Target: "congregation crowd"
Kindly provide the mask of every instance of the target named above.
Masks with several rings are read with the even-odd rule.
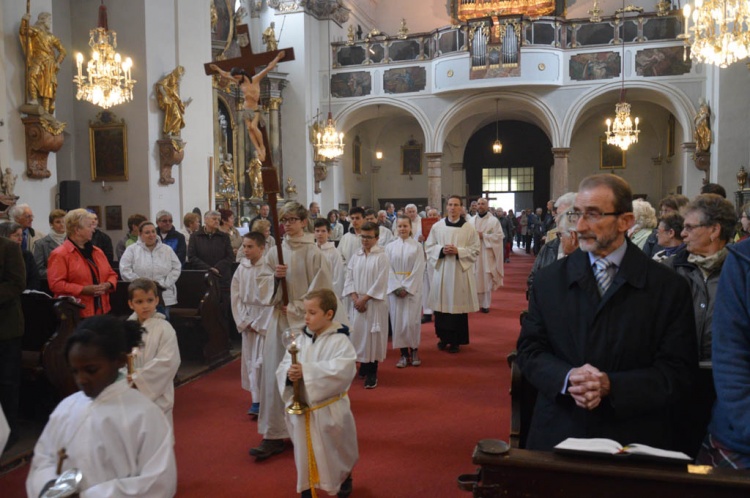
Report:
[[[128,217],[128,234],[115,245],[98,227],[97,214],[83,209],[50,212],[48,236],[31,227],[34,217],[29,205],[14,206],[0,229],[4,319],[0,403],[10,424],[10,444],[16,436],[22,324],[18,299],[23,290],[39,290],[80,300],[84,320],[68,342],[65,355],[81,392],[66,398],[53,413],[36,447],[26,490],[35,498],[55,484],[62,448],[81,462],[115,440],[139,458],[92,462],[84,472],[85,487],[112,496],[125,485],[158,496],[172,496],[177,486],[172,433],[173,381],[180,363],[176,332],[169,323],[169,308],[177,303],[176,284],[184,268],[216,272],[224,286],[228,320],[241,336],[242,387],[252,395],[248,414],[257,418],[261,442],[249,451],[260,462],[286,450],[292,439],[301,496],[317,496],[316,488],[344,498],[352,493],[352,470],[358,458],[356,429],[346,393],[357,376],[367,390],[378,387],[378,367],[386,358],[390,335],[400,369],[421,366],[421,324],[434,321],[438,349],[456,354],[469,342],[468,313],[490,313],[492,292],[503,285],[504,265],[510,263],[514,245],[537,256],[527,282],[528,309],[518,341],[518,363],[525,378],[539,391],[526,447],[548,451],[567,437],[603,437],[681,451],[711,466],[750,467],[750,440],[745,431],[750,348],[746,280],[750,251],[742,241],[750,235],[750,204],[742,207],[740,219],[720,186],[709,184],[695,199],[673,194],[659,201],[658,212],[646,200],[634,199],[627,183],[614,175],[594,175],[546,206],[519,214],[490,207],[485,197],[464,208],[461,196],[448,197],[443,218],[436,208],[387,204],[382,211],[359,207],[322,216],[315,201],[308,208],[292,201],[282,206],[275,226],[265,203],[245,226],[235,227],[234,212],[222,210],[184,216],[184,232],[175,229],[171,212],[158,211],[155,223],[138,214]],[[129,282],[128,303],[133,313],[126,322],[110,316],[110,296],[120,281]],[[306,417],[291,417],[285,409],[297,390],[305,403]],[[144,419],[119,413],[120,403],[137,407]],[[300,349],[295,363],[288,352],[292,341]]]

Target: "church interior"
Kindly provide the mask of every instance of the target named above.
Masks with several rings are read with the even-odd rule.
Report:
[[[704,183],[722,184],[739,208],[749,197],[741,171],[750,161],[750,99],[745,98],[750,71],[746,58],[723,66],[697,61],[686,44],[683,0],[525,0],[521,1],[469,0],[37,0],[0,0],[0,48],[4,61],[0,66],[0,212],[24,202],[36,215],[35,228],[47,232],[47,214],[54,209],[92,208],[99,216],[99,226],[114,242],[127,235],[127,217],[138,212],[152,221],[161,209],[171,212],[178,230],[186,213],[224,208],[234,211],[238,226],[254,218],[270,194],[303,204],[318,203],[322,214],[363,205],[383,210],[386,204],[443,207],[450,194],[469,200],[487,196],[493,207],[517,210],[540,207],[575,188],[584,176],[607,172],[625,178],[636,196],[654,203],[671,194],[696,195]],[[22,19],[32,26],[43,12],[51,13],[50,30],[63,48],[56,72],[52,108],[42,96],[30,103]],[[92,80],[90,58],[103,4],[109,31],[116,31],[116,51],[129,62],[111,102],[84,85]],[[259,95],[252,95],[216,72],[244,68],[249,78],[261,74]],[[608,122],[625,102],[638,132],[615,135]],[[276,168],[275,183],[260,171],[269,167]],[[697,131],[709,127],[707,142]]]

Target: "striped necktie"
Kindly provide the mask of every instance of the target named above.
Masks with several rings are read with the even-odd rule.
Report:
[[[612,276],[609,269],[614,264],[604,258],[594,261],[594,272],[600,294],[603,296],[606,292],[612,282]]]

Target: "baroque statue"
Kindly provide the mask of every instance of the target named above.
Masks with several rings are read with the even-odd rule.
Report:
[[[260,93],[260,83],[285,55],[285,51],[281,51],[264,69],[250,78],[243,68],[234,68],[229,72],[219,68],[215,63],[208,66],[223,78],[238,85],[244,99],[243,108],[240,114],[246,125],[249,137],[255,149],[256,156],[261,163],[265,160],[266,152],[260,127],[266,125],[261,120],[261,110],[259,105]]]
[[[262,41],[265,45],[267,51],[274,51],[278,50],[278,41],[275,35],[275,22],[271,22],[269,27],[264,30],[262,34]]]
[[[15,197],[14,191],[17,178],[17,175],[14,175],[11,168],[7,167],[4,174],[2,174],[2,170],[0,170],[0,175],[2,176],[2,180],[0,182],[0,187],[3,195],[10,197]]]
[[[251,191],[251,199],[262,199],[264,195],[264,192],[262,176],[262,164],[258,158],[253,158],[249,163],[246,173],[249,179]]]
[[[193,99],[182,101],[179,94],[179,87],[180,81],[185,71],[182,65],[178,66],[170,73],[155,84],[155,91],[159,107],[164,111],[164,119],[163,132],[166,137],[175,138],[180,136],[181,129],[185,127],[184,114],[186,108]]]
[[[46,113],[50,114],[54,112],[57,87],[57,76],[60,66],[66,55],[66,51],[59,40],[51,31],[52,14],[44,11],[38,15],[37,22],[31,27],[29,23],[30,16],[28,12],[22,17],[19,34],[25,57],[27,75],[26,84],[26,103],[33,105],[41,105]]]
[[[697,153],[704,152],[709,152],[712,141],[712,133],[710,127],[710,120],[711,114],[710,109],[706,101],[702,97],[699,101],[699,108],[694,120],[694,138]]]

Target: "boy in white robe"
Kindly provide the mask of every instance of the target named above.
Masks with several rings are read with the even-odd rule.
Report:
[[[277,371],[278,385],[285,403],[291,404],[293,396],[292,381],[300,382],[301,402],[307,406],[305,415],[286,414],[286,422],[294,445],[295,461],[298,475],[297,490],[304,497],[318,496],[314,489],[318,488],[342,498],[348,497],[352,490],[351,471],[359,457],[355,422],[347,393],[356,372],[356,353],[348,337],[348,327],[333,321],[338,304],[336,295],[329,288],[310,292],[304,301],[306,326],[297,341],[299,351],[296,364],[292,365],[290,353],[286,354]],[[309,470],[313,460],[317,469],[318,479],[310,475]]]
[[[479,307],[477,297],[474,266],[480,247],[480,241],[475,229],[462,216],[462,199],[456,196],[450,196],[446,205],[447,217],[434,224],[424,245],[429,264],[435,269],[430,291],[430,306],[435,312],[435,330],[439,338],[438,349],[458,354],[460,345],[469,344],[468,313],[477,311]]]
[[[160,407],[170,424],[173,424],[174,388],[174,380],[181,362],[176,332],[164,315],[156,311],[159,301],[156,284],[153,280],[138,278],[129,284],[128,289],[129,300],[128,305],[134,312],[128,319],[138,322],[145,330],[142,338],[143,344],[131,352],[134,371],[128,375],[128,382]]]
[[[252,401],[248,414],[257,417],[260,409],[260,392],[262,356],[266,333],[273,310],[269,304],[274,293],[274,279],[272,269],[266,264],[264,256],[266,240],[263,234],[253,231],[244,235],[240,252],[244,255],[233,277],[230,290],[232,312],[238,331],[242,336],[241,357],[241,384],[243,389],[251,393]]]
[[[393,333],[392,343],[393,349],[400,348],[401,356],[396,366],[401,369],[409,365],[420,366],[421,362],[418,353],[421,337],[421,316],[423,277],[425,266],[424,252],[422,246],[411,237],[411,223],[408,217],[400,215],[397,219],[397,231],[398,237],[385,248],[390,265],[388,288],[389,310]]]
[[[347,265],[353,254],[357,252],[361,247],[360,236],[362,224],[364,223],[364,209],[360,207],[355,207],[351,209],[349,216],[350,222],[350,226],[354,233],[346,233],[341,239],[337,248],[344,260]]]
[[[504,233],[499,221],[489,210],[489,204],[487,198],[479,198],[477,202],[477,215],[470,219],[481,242],[481,247],[476,261],[475,270],[478,298],[481,313],[488,313],[491,305],[492,292],[498,289],[503,284],[504,268]]]
[[[377,377],[378,363],[386,358],[388,331],[388,307],[387,294],[389,267],[388,259],[383,248],[377,245],[378,235],[378,226],[372,223],[365,223],[362,227],[360,236],[362,246],[351,258],[347,266],[346,280],[343,293],[347,300],[347,310],[351,327],[351,339],[357,353],[357,360],[361,363],[360,374],[365,377],[365,389],[377,388]]]
[[[57,468],[61,460],[61,472],[77,467],[83,475],[79,491],[80,498],[119,497],[171,497],[176,493],[177,482],[172,430],[162,411],[138,390],[130,388],[120,369],[125,365],[127,353],[139,343],[142,330],[134,321],[123,321],[113,316],[101,315],[85,319],[67,342],[65,355],[80,391],[64,399],[53,412],[36,445],[26,485],[27,495],[35,498],[52,485],[58,476]],[[59,456],[64,451],[65,459]]]
[[[307,209],[295,202],[289,202],[281,209],[280,216],[285,228],[285,233],[282,246],[285,265],[279,265],[276,251],[269,252],[266,256],[266,262],[273,270],[277,283],[272,303],[274,308],[267,332],[263,352],[263,361],[261,369],[260,410],[258,422],[258,432],[264,436],[260,445],[251,449],[250,454],[258,461],[262,461],[285,450],[286,446],[283,440],[289,437],[285,421],[285,407],[280,397],[276,380],[276,371],[286,351],[282,343],[282,336],[285,330],[292,328],[301,329],[304,325],[304,311],[303,298],[308,292],[323,288],[331,289],[332,285],[330,269],[327,261],[315,243],[313,235],[304,231],[307,224]],[[282,301],[281,278],[286,280],[289,304],[285,306]],[[343,319],[336,317],[340,323]],[[343,321],[348,322],[344,316]]]
[[[341,298],[343,289],[346,272],[346,268],[343,258],[337,249],[334,243],[328,240],[331,232],[331,224],[325,219],[320,218],[315,220],[314,225],[314,234],[317,246],[322,252],[328,261],[331,268],[333,283],[332,289],[339,298]]]

